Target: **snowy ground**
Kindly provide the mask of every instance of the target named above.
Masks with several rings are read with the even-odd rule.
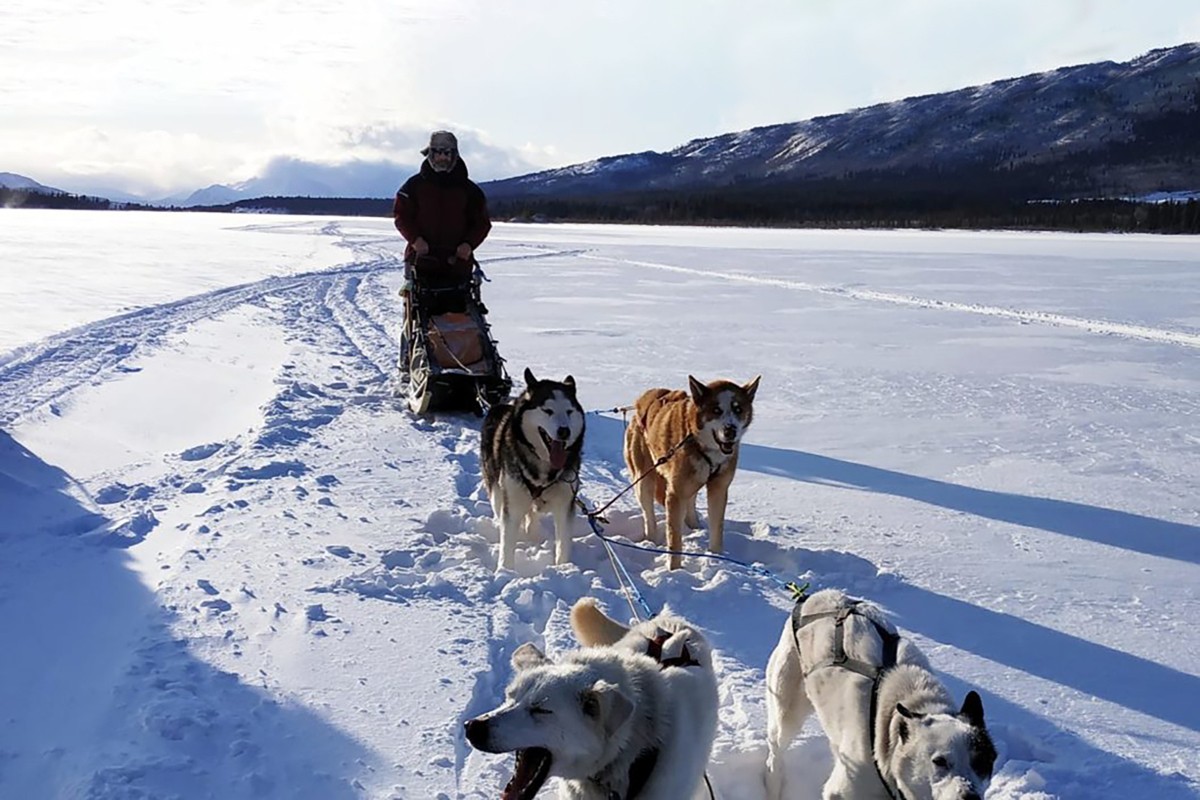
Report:
[[[495,573],[497,535],[479,485],[478,420],[464,415],[416,419],[391,399],[401,242],[387,220],[0,210],[0,660],[0,798],[482,798],[499,796],[512,759],[473,753],[461,736],[462,721],[497,703],[509,674],[508,655],[527,640],[556,653],[573,646],[565,612],[578,596],[594,593],[614,615],[630,613],[601,542],[579,523],[574,566],[554,568],[547,539],[518,551],[518,573]],[[1001,756],[988,798],[1194,798],[1200,796],[1200,294],[1194,239],[1085,235],[787,231],[499,225],[482,250],[493,329],[514,375],[575,376],[589,414],[583,494],[600,504],[624,488],[619,407],[650,386],[685,387],[687,376],[764,379],[731,496],[728,555],[784,579],[841,587],[886,605],[928,654],[956,696],[979,689]],[[719,650],[721,726],[710,773],[726,800],[761,800],[765,725],[762,673],[790,603],[775,583],[736,564],[695,559],[669,574],[658,556],[618,549],[652,608],[667,602],[707,629]],[[789,754],[795,798],[817,798],[831,758],[813,722]],[[632,502],[620,501],[607,533],[636,539],[641,526]]]

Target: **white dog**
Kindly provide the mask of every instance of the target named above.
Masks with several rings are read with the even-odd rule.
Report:
[[[982,703],[977,692],[969,691],[961,708],[956,709],[947,690],[931,672],[925,657],[912,642],[899,636],[880,608],[832,589],[817,592],[796,608],[770,658],[767,673],[768,738],[767,787],[769,800],[783,798],[783,751],[815,708],[834,755],[834,770],[824,786],[822,798],[853,800],[980,800],[990,779],[996,753],[984,723]]]
[[[465,723],[466,737],[475,748],[488,753],[517,752],[514,776],[501,795],[502,800],[532,800],[549,777],[561,778],[559,796],[563,800],[688,800],[709,795],[702,787],[718,720],[718,692],[709,644],[694,627],[665,608],[659,615],[630,629],[606,617],[589,597],[573,607],[570,620],[580,642],[586,646],[553,662],[528,642],[515,651],[511,661],[516,672],[499,707]]]

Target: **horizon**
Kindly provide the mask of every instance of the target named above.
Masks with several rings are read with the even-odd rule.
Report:
[[[1131,60],[1152,50],[1200,41],[1200,10],[1181,0],[1154,0],[1130,10],[1123,3],[1081,0],[1048,8],[1030,0],[1013,0],[983,9],[962,9],[949,0],[928,0],[880,10],[863,0],[823,8],[771,2],[762,10],[711,2],[699,14],[690,4],[668,3],[645,8],[629,0],[615,5],[564,9],[547,2],[518,11],[460,0],[429,9],[412,0],[387,7],[365,28],[361,17],[314,0],[290,8],[286,18],[224,2],[203,9],[166,3],[144,13],[130,4],[97,9],[80,2],[45,8],[32,0],[19,0],[0,12],[10,43],[0,54],[0,88],[6,93],[6,138],[0,145],[0,169],[71,193],[156,200],[261,178],[285,180],[290,170],[356,166],[365,173],[388,171],[383,183],[416,170],[430,129],[455,129],[473,176],[480,182],[513,177],[628,153],[670,150],[696,139],[791,122],[1088,63]],[[447,62],[438,60],[445,41],[453,41],[464,54]]]

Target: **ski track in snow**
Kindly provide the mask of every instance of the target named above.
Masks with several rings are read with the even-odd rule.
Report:
[[[710,271],[660,263],[623,259],[582,253],[582,258],[613,263],[625,264],[696,276],[769,286],[853,299],[930,309],[961,312],[1014,320],[1023,323],[1038,323],[1082,330],[1092,333],[1119,336],[1200,349],[1200,333],[1182,331],[1076,317],[1053,313],[938,300],[878,291],[812,284],[803,282],[738,273]]]
[[[292,492],[301,501],[336,510],[338,487],[349,477],[314,469],[325,435],[352,407],[391,421],[443,451],[453,479],[452,501],[420,512],[423,521],[412,529],[403,506],[378,510],[376,524],[397,534],[373,555],[334,541],[312,560],[331,573],[309,583],[314,600],[303,609],[274,606],[274,617],[290,614],[310,626],[337,626],[321,595],[338,595],[401,605],[434,602],[484,614],[484,629],[477,632],[488,653],[456,718],[418,734],[445,745],[449,756],[423,768],[443,771],[460,797],[493,797],[510,775],[511,759],[472,751],[461,734],[462,722],[499,702],[512,651],[530,641],[552,654],[573,647],[567,614],[573,599],[593,594],[618,618],[634,605],[620,592],[607,551],[577,520],[574,564],[553,568],[550,522],[544,519],[541,542],[519,548],[516,573],[495,573],[498,537],[481,484],[477,419],[447,415],[433,420],[412,417],[390,396],[397,355],[394,293],[400,282],[398,256],[362,240],[352,245],[356,261],[324,271],[260,281],[126,314],[52,337],[16,352],[0,365],[2,425],[116,372],[133,353],[152,351],[167,335],[246,303],[280,314],[290,337],[336,359],[330,374],[317,374],[300,358],[285,363],[277,394],[265,409],[264,425],[248,441],[200,442],[177,455],[179,470],[156,485],[109,483],[94,496],[118,522],[93,533],[107,543],[125,547],[143,540],[170,503],[200,502],[192,531],[208,539],[207,548],[186,551],[183,558],[200,575],[205,558],[231,543],[216,530],[224,521],[253,509],[252,486],[267,492]],[[672,598],[688,598],[682,611],[699,623],[711,618],[746,619],[745,628],[721,633],[717,662],[721,680],[721,720],[711,777],[728,800],[755,798],[765,750],[762,689],[765,664],[791,602],[774,584],[733,564],[691,559],[677,573],[663,570],[664,557],[626,548],[615,549],[653,608]],[[237,744],[229,757],[254,760],[254,734],[283,725],[271,705],[257,720],[216,720],[201,698],[229,690],[197,690],[197,682],[221,683],[223,673],[198,674],[179,641],[149,645],[136,666],[157,689],[140,688],[137,673],[118,692],[151,692],[144,725],[165,739],[183,738],[189,725]],[[730,521],[727,555],[746,564],[763,564],[782,580],[798,579],[874,597],[903,580],[848,552],[806,550],[788,544],[806,539],[802,530]],[[1198,347],[1200,336],[898,296],[608,258],[560,250],[492,259],[488,262],[567,255],[865,299],[1060,324]],[[234,649],[253,639],[250,621],[239,620],[249,597],[265,608],[274,600],[249,587],[220,586],[203,577],[170,588],[168,600],[190,625],[207,640]],[[162,772],[186,773],[197,765],[160,762],[147,759],[92,775],[90,797],[106,800]],[[794,744],[788,760],[792,783],[815,797],[831,763],[823,738],[810,735]],[[594,508],[624,488],[623,465],[588,454],[582,478],[584,499]],[[608,515],[606,534],[633,541],[640,539],[640,521],[629,497]],[[1006,766],[1002,731],[999,781],[1019,790],[1034,754],[1014,754]],[[302,796],[340,796],[345,787],[324,775],[325,784]],[[702,550],[703,531],[687,536],[687,549]],[[452,640],[445,646],[453,655],[472,643]],[[248,577],[270,565],[246,563]],[[267,769],[254,773],[270,785]],[[343,235],[335,224],[322,232]],[[382,472],[395,464],[371,464]]]

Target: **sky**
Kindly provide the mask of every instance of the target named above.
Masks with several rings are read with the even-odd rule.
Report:
[[[317,164],[415,165],[431,128],[456,130],[475,177],[493,179],[630,152],[671,149],[695,138],[790,121],[1081,63],[1131,59],[1151,49],[1200,40],[1200,8],[1188,0],[1060,0],[998,0],[984,4],[942,0],[803,0],[615,2],[366,0],[349,5],[318,0],[215,0],[206,3],[12,0],[0,7],[0,169],[74,192],[102,186],[152,198],[255,178],[290,159]]]
[[[581,495],[594,508],[625,488],[620,408],[651,386],[685,387],[687,377],[761,379],[727,513],[725,561],[702,559],[705,531],[688,534],[683,569],[667,571],[663,556],[638,550],[641,516],[629,496],[617,500],[602,527],[642,599],[622,594],[603,541],[577,520],[572,563],[554,567],[549,527],[518,547],[515,570],[496,570],[498,537],[480,478],[478,418],[467,413],[414,417],[394,395],[402,243],[386,219],[2,210],[24,234],[0,265],[0,320],[26,320],[36,305],[41,325],[0,327],[0,796],[105,800],[140,797],[319,800],[480,800],[499,796],[514,760],[471,750],[462,723],[501,702],[514,649],[531,641],[554,657],[574,647],[567,610],[588,594],[619,620],[669,605],[704,630],[715,647],[721,715],[709,773],[722,800],[763,800],[766,723],[763,670],[791,609],[778,580],[839,588],[885,606],[957,699],[978,690],[999,756],[987,800],[1193,799],[1200,794],[1200,478],[1195,469],[1200,398],[1200,295],[1190,237],[907,231],[761,230],[499,224],[480,250],[491,329],[514,376],[575,377],[588,418]],[[815,800],[833,763],[819,724],[811,720],[785,757],[794,800]]]

